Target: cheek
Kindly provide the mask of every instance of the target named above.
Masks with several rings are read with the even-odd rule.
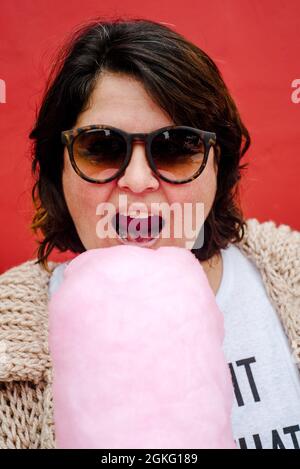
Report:
[[[90,229],[92,224],[97,222],[100,216],[96,215],[96,210],[99,203],[105,202],[109,197],[111,190],[111,184],[101,185],[90,183],[82,179],[76,174],[66,156],[62,178],[64,195],[68,209],[79,234],[84,234],[84,230]]]
[[[204,212],[205,218],[207,217],[213,204],[217,188],[217,170],[213,160],[213,154],[210,154],[205,169],[198,178],[190,183],[180,185],[176,186],[168,187],[169,191],[168,198],[169,202],[192,203],[194,205],[199,202],[204,204]]]

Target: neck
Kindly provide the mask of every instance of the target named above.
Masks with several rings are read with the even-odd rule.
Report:
[[[208,279],[208,281],[215,295],[216,295],[221,283],[223,272],[223,266],[222,257],[220,253],[216,254],[210,259],[206,261],[201,261],[201,264],[206,275]]]

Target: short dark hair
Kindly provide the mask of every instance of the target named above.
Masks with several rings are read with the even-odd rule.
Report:
[[[200,261],[208,260],[230,243],[238,242],[243,238],[245,223],[241,207],[238,182],[241,178],[241,172],[249,163],[240,164],[240,160],[250,145],[250,137],[220,72],[214,62],[204,51],[164,24],[150,20],[120,17],[112,20],[97,18],[79,27],[61,49],[52,68],[35,124],[29,136],[33,141],[32,173],[35,179],[32,195],[35,211],[30,228],[36,233],[40,229],[44,238],[38,241],[37,263],[41,263],[48,271],[47,257],[55,247],[62,252],[69,250],[75,253],[80,253],[86,250],[79,237],[65,201],[62,186],[63,154],[64,148],[60,138],[61,131],[74,127],[79,114],[85,107],[100,75],[104,71],[127,74],[140,81],[152,98],[172,119],[176,125],[188,125],[217,133],[218,146],[215,155],[218,166],[217,189],[212,208],[204,223],[204,243],[201,249],[191,250]]]

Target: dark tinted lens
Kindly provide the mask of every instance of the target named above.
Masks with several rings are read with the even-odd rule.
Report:
[[[126,155],[126,142],[122,136],[116,132],[110,129],[92,129],[84,132],[78,135],[74,142],[73,151],[74,159],[77,166],[85,176],[98,180],[105,180],[115,175],[124,162]]]
[[[181,129],[169,129],[159,134],[153,139],[151,147],[152,156],[156,167],[159,172],[170,180],[176,180],[187,179],[194,175],[199,169],[204,161],[205,153],[205,146],[204,142],[199,134],[191,130]]]

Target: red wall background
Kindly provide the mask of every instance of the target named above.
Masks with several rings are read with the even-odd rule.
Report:
[[[250,132],[253,142],[245,160],[251,162],[242,184],[242,201],[246,217],[255,217],[260,221],[272,220],[289,225],[300,231],[299,206],[300,122],[300,0],[210,0],[209,2],[201,0],[154,0],[145,3],[135,0],[84,0],[2,0],[0,7],[0,92],[0,201],[1,205],[0,272],[31,258],[35,257],[36,242],[28,227],[32,216],[30,192],[32,183],[30,172],[30,147],[28,137],[42,93],[50,64],[57,50],[73,27],[98,15],[121,15],[142,17],[168,23],[208,53],[216,62],[240,110],[243,119]],[[50,258],[63,261],[68,256],[56,253]]]

